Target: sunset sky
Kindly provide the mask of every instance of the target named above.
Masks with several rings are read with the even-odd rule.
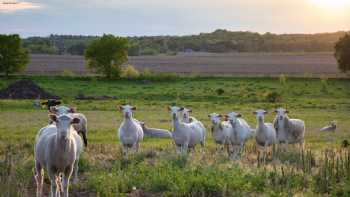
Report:
[[[350,30],[350,0],[178,0],[174,1],[166,0],[39,0],[17,1],[17,4],[3,4],[4,1],[9,2],[9,0],[0,0],[0,33],[17,33],[24,37],[31,36],[45,36],[51,34],[67,34],[100,35],[104,33],[110,33],[123,36],[158,35],[178,35],[197,34],[201,32],[211,32],[218,28],[236,31],[251,31],[263,33],[267,32],[282,33],[303,33],[332,32],[342,30]]]

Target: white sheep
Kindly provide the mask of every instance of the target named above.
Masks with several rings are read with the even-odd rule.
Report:
[[[182,121],[186,123],[190,124],[191,127],[199,133],[201,133],[202,134],[204,139],[203,140],[203,144],[205,140],[205,138],[206,129],[203,124],[203,123],[195,118],[196,117],[190,116],[190,112],[193,110],[182,107],[180,111],[180,113],[182,117]]]
[[[238,151],[235,151],[236,154],[241,154],[244,149],[246,141],[253,135],[251,128],[245,120],[241,118],[243,116],[239,113],[233,112],[231,112],[227,114],[227,118],[232,127],[232,132],[230,136],[230,140],[232,145],[235,146],[239,146],[239,147]]]
[[[263,148],[263,160],[265,164],[267,152],[267,147],[273,145],[273,146],[276,144],[277,140],[276,131],[272,123],[265,123],[264,120],[264,115],[267,114],[267,111],[263,110],[258,110],[253,113],[256,115],[257,121],[256,131],[256,135],[255,137],[257,146]]]
[[[139,144],[143,139],[144,135],[143,130],[139,122],[133,118],[133,114],[131,113],[137,108],[129,105],[124,105],[119,107],[120,111],[122,111],[123,115],[123,121],[120,126],[118,132],[118,136],[120,140],[123,150],[123,155],[127,157],[129,148],[135,147],[136,152],[138,152],[139,148]]]
[[[219,119],[223,116],[222,115],[215,113],[211,113],[211,114],[207,116],[210,118],[211,124],[211,131],[214,142],[219,145],[224,145],[226,148],[228,155],[230,155],[230,147],[231,143],[230,140],[230,136],[232,132],[232,127],[230,123],[226,121],[222,121]]]
[[[192,123],[187,123],[180,121],[179,113],[184,109],[176,106],[171,106],[173,107],[168,107],[169,112],[170,110],[172,121],[173,131],[172,135],[174,142],[176,146],[177,153],[187,154],[188,148],[194,148],[197,144],[201,144],[202,148],[204,148],[205,137],[205,133],[201,130],[199,129],[195,129],[196,125]]]
[[[337,127],[337,122],[335,121],[331,121],[329,124],[321,128],[320,131],[325,132],[335,132]]]
[[[51,196],[60,196],[59,188],[61,184],[61,180],[60,175],[62,175],[63,184],[63,193],[65,197],[68,197],[69,180],[74,170],[75,170],[75,175],[74,179],[77,179],[78,165],[78,161],[83,148],[82,142],[80,137],[71,125],[79,122],[79,118],[74,118],[69,115],[64,115],[58,116],[54,114],[50,114],[49,116],[51,120],[55,122],[55,124],[49,125],[41,129],[38,134],[35,141],[34,155],[35,159],[35,177],[37,185],[37,196],[42,196],[43,182],[44,174],[43,169],[47,169],[51,184]]]
[[[286,147],[288,147],[288,144],[292,144],[299,143],[300,148],[302,148],[303,150],[304,144],[305,124],[303,120],[297,119],[290,119],[287,114],[289,111],[283,108],[279,108],[274,111],[277,113],[273,123],[276,130],[277,137],[277,141],[281,144],[281,143],[285,143]]]
[[[82,135],[84,141],[84,145],[87,146],[88,142],[87,137],[87,131],[88,133],[87,126],[87,119],[85,115],[81,113],[77,113],[75,108],[68,107],[64,106],[53,106],[52,108],[51,106],[49,112],[58,115],[67,114],[69,113],[73,118],[77,118],[80,120],[78,124],[73,124],[74,129],[80,134]]]
[[[163,129],[154,128],[150,128],[146,126],[145,122],[140,122],[140,124],[143,130],[145,136],[160,138],[171,138],[172,136],[171,132],[167,130]]]

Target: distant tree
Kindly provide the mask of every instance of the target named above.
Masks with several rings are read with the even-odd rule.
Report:
[[[83,55],[86,48],[86,44],[82,42],[79,42],[79,43],[71,45],[72,46],[68,47],[67,52],[72,55]]]
[[[19,36],[20,35],[15,34],[13,35],[0,35],[0,73],[5,73],[6,77],[7,76],[12,73],[19,72],[24,70],[29,61],[29,58],[27,50],[22,47],[21,40]]]
[[[87,66],[91,69],[95,70],[96,73],[104,74],[107,78],[116,78],[120,77],[121,69],[121,65],[126,62],[127,62],[128,58],[128,41],[126,38],[118,37],[111,35],[104,34],[101,38],[93,41],[88,46],[85,52],[85,58],[87,61]]]
[[[350,70],[350,34],[346,34],[345,36],[339,39],[335,46],[335,53],[334,55],[338,63],[338,67],[342,72],[346,72]]]

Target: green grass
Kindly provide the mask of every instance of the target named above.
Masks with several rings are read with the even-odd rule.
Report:
[[[147,196],[287,196],[293,194],[308,196],[321,196],[326,195],[349,196],[350,192],[350,163],[347,159],[346,150],[340,147],[343,140],[350,140],[350,80],[297,78],[287,78],[282,81],[277,78],[206,78],[190,77],[180,78],[176,77],[132,80],[119,80],[111,81],[93,78],[49,77],[28,77],[46,90],[61,97],[65,105],[74,106],[88,117],[89,147],[84,151],[80,165],[80,183],[71,185],[72,195],[110,196],[142,193]],[[232,111],[240,112],[251,126],[255,127],[255,118],[252,113],[255,109],[262,108],[270,111],[279,106],[288,107],[291,117],[306,120],[306,149],[311,151],[310,155],[299,153],[291,147],[290,152],[281,154],[277,161],[272,161],[270,156],[267,164],[258,166],[256,149],[253,140],[249,141],[246,152],[240,160],[232,161],[223,153],[217,152],[209,131],[210,125],[207,115],[212,112],[225,113]],[[48,122],[46,109],[33,109],[31,100],[0,100],[0,191],[2,196],[33,196],[35,192],[35,185],[32,173],[33,163],[33,144],[37,131]],[[170,118],[166,109],[168,105],[175,104],[192,108],[194,116],[203,122],[207,128],[207,144],[203,156],[199,150],[184,157],[176,156],[172,141],[168,139],[144,139],[141,145],[141,153],[132,154],[128,160],[122,159],[119,144],[116,133],[121,121],[121,116],[116,107],[123,103],[130,103],[138,108],[134,115],[137,119],[145,121],[149,126],[170,129]],[[91,100],[81,101],[73,99],[80,94],[87,96],[116,96],[114,100],[95,101]],[[331,120],[338,120],[338,129],[336,133],[320,133],[319,129]],[[0,79],[0,90],[19,78]],[[45,183],[45,192],[47,195],[49,182],[46,176]],[[270,112],[265,120],[272,121],[274,114]],[[277,102],[270,102],[272,95],[278,95]],[[333,157],[325,156],[326,152],[333,153]]]

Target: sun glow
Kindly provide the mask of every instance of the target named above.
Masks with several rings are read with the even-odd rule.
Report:
[[[350,0],[310,0],[311,2],[311,3],[324,9],[328,9],[332,10],[337,9],[345,9],[350,7]]]

